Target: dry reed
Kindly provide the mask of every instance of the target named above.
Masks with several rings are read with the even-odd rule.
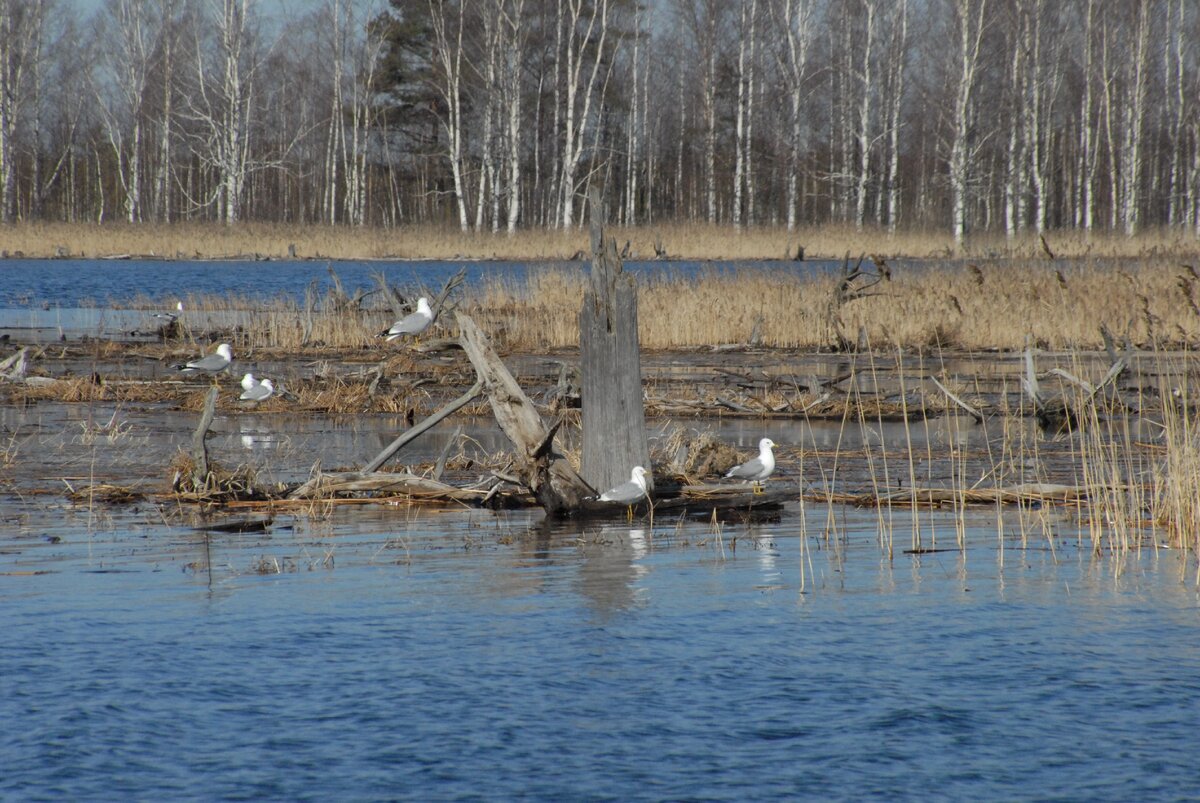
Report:
[[[42,258],[63,254],[88,258],[119,255],[175,259],[226,258],[315,258],[354,259],[451,259],[564,260],[590,247],[587,229],[556,230],[526,229],[511,235],[500,232],[463,232],[450,227],[418,225],[395,228],[253,223],[230,225],[215,223],[132,224],[113,222],[104,224],[42,222],[11,224],[0,228],[0,252]],[[962,249],[956,249],[947,231],[906,230],[891,234],[885,228],[835,225],[807,226],[791,232],[780,226],[756,226],[737,232],[728,226],[691,223],[668,224],[611,228],[608,233],[622,244],[628,242],[633,258],[652,259],[658,243],[670,258],[748,260],[792,258],[802,245],[808,258],[832,258],[848,253],[878,253],[893,257],[930,258],[954,255],[973,258],[1036,258],[1043,254],[1040,239],[1030,232],[1008,241],[1001,233],[972,236]],[[1135,237],[1104,233],[1050,232],[1045,237],[1059,257],[1135,257],[1196,254],[1196,242],[1188,231],[1149,228]]]

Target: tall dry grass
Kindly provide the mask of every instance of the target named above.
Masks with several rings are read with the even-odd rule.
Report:
[[[1200,337],[1200,283],[1176,261],[1163,258],[1133,262],[1084,263],[1059,267],[1036,261],[991,262],[973,267],[944,263],[939,266],[893,270],[894,279],[874,287],[872,296],[844,305],[839,314],[851,336],[861,329],[871,342],[912,348],[938,345],[968,349],[1021,349],[1029,336],[1047,349],[1094,349],[1103,345],[1099,324],[1137,344],[1163,346],[1197,342]],[[837,279],[778,268],[744,268],[644,280],[639,290],[639,328],[642,347],[653,349],[689,348],[748,342],[756,332],[762,346],[788,348],[822,348],[832,344],[829,305]],[[585,271],[551,267],[534,273],[521,287],[498,281],[487,284],[474,307],[503,326],[514,348],[565,348],[578,343],[577,315],[586,281]]]
[[[1103,345],[1100,325],[1144,348],[1175,348],[1200,343],[1200,280],[1173,259],[1092,261],[1056,265],[1036,260],[892,267],[894,278],[872,288],[869,296],[843,305],[837,315],[851,341],[860,332],[880,347],[1020,350],[1030,337],[1041,348],[1055,350],[1095,350]],[[639,290],[639,331],[642,348],[654,350],[687,349],[753,342],[767,348],[821,349],[835,342],[829,304],[838,278],[776,266],[643,275]],[[304,300],[187,295],[181,324],[188,335],[200,337],[207,330],[235,331],[238,346],[300,349],[305,347],[364,348],[377,343],[377,335],[395,315],[373,296],[362,309],[345,309],[344,298],[311,296]],[[459,304],[507,348],[531,352],[578,346],[578,314],[588,276],[582,267],[546,266],[531,271],[523,282],[498,277],[464,292]],[[145,298],[130,300],[132,308],[157,308],[161,303]],[[437,332],[453,335],[453,318],[442,316]]]
[[[42,222],[0,225],[0,252],[35,257],[128,255],[164,258],[288,257],[293,249],[298,258],[371,259],[448,259],[563,260],[590,246],[587,230],[522,229],[516,233],[462,232],[451,227],[418,225],[394,228],[252,223],[99,224]],[[877,253],[892,257],[1036,258],[1043,254],[1041,242],[1036,235],[1023,235],[1009,242],[1003,235],[979,234],[957,250],[947,232],[905,229],[892,235],[882,228],[833,225],[811,226],[790,232],[779,226],[756,226],[739,232],[726,225],[668,224],[610,228],[608,233],[623,245],[628,241],[635,259],[652,259],[659,243],[670,258],[742,260],[791,259],[802,245],[808,258],[838,258],[847,253]],[[1174,229],[1150,229],[1132,238],[1121,235],[1067,231],[1047,233],[1047,242],[1059,257],[1139,257],[1195,255],[1199,249],[1194,235]]]

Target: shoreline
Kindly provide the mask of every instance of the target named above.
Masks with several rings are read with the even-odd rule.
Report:
[[[216,223],[59,223],[37,222],[0,225],[0,259],[53,259],[255,261],[422,261],[426,260],[562,262],[589,258],[590,243],[588,230],[523,229],[516,232],[466,232],[436,225],[395,228],[271,224],[250,222],[231,225]],[[907,229],[891,233],[885,229],[830,225],[797,229],[763,226],[738,230],[729,225],[671,224],[608,228],[626,261],[788,261],[853,259],[862,254],[897,259],[1035,259],[1200,257],[1200,239],[1189,229],[1153,229],[1134,236],[1064,230],[1046,232],[1044,238],[1030,231],[1008,241],[1002,233],[976,235],[958,250],[947,233]]]

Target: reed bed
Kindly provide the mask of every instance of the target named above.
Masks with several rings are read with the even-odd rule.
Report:
[[[589,248],[588,230],[523,229],[510,236],[507,232],[463,232],[453,227],[418,225],[395,228],[281,224],[247,222],[233,225],[214,223],[131,224],[116,222],[102,224],[41,222],[0,226],[0,253],[42,258],[64,256],[92,258],[122,255],[176,259],[257,258],[563,260]],[[808,258],[835,258],[847,253],[876,253],[894,257],[931,258],[953,255],[972,258],[1033,258],[1044,254],[1041,240],[1034,234],[1024,234],[1010,241],[1002,235],[985,234],[972,237],[958,250],[947,232],[909,229],[890,234],[885,228],[836,225],[809,226],[790,232],[780,226],[756,226],[737,231],[728,226],[692,222],[609,228],[608,234],[629,248],[634,259],[653,259],[659,246],[670,259],[793,259],[801,246]],[[1106,233],[1048,232],[1046,241],[1058,257],[1139,257],[1195,255],[1198,247],[1191,233],[1170,229],[1148,229],[1134,237]]]
[[[1200,343],[1200,278],[1193,267],[1165,257],[1152,260],[1051,263],[1044,260],[934,264],[892,269],[893,278],[876,286],[864,297],[831,309],[838,276],[776,267],[715,268],[689,274],[666,272],[643,276],[639,290],[639,331],[642,348],[668,350],[746,344],[772,348],[824,350],[844,339],[884,343],[906,349],[1021,350],[1029,341],[1048,350],[1098,349],[1104,345],[1100,327],[1104,325],[1117,337],[1147,348],[1175,348]],[[236,349],[376,349],[382,344],[377,335],[395,316],[374,296],[355,308],[333,293],[319,299],[311,293],[306,300],[190,295],[183,299],[187,311],[180,320],[184,339],[213,339],[226,332]],[[578,346],[578,313],[588,278],[579,267],[547,266],[532,271],[522,283],[497,277],[465,292],[458,304],[508,348],[532,353]],[[431,336],[453,335],[453,318],[443,314]],[[162,300],[134,299],[127,306],[158,308]]]
[[[1129,263],[1083,263],[1064,267],[1033,260],[978,265],[944,264],[894,272],[895,279],[878,285],[870,296],[844,305],[838,312],[840,328],[854,339],[860,331],[872,342],[894,344],[904,348],[1021,349],[1029,338],[1046,349],[1094,349],[1103,345],[1099,324],[1137,344],[1165,346],[1195,343],[1200,337],[1199,283],[1193,272],[1170,259]],[[813,276],[786,269],[746,268],[650,278],[639,288],[639,332],[644,349],[682,349],[752,342],[774,348],[823,349],[834,343],[835,325],[829,306],[838,279],[834,276]],[[577,316],[586,282],[583,270],[549,268],[535,272],[521,288],[499,280],[487,284],[473,308],[504,328],[509,345],[517,349],[568,348],[578,343]]]

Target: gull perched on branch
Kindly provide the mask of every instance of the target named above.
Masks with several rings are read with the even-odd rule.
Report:
[[[421,296],[417,302],[417,310],[394,323],[389,329],[382,333],[389,342],[404,336],[418,336],[427,329],[433,320],[433,314],[427,298]]]
[[[189,373],[198,372],[215,374],[225,369],[231,364],[233,357],[230,345],[222,342],[217,348],[215,353],[185,364],[172,366],[182,373]]]
[[[729,470],[726,474],[725,478],[734,478],[754,483],[754,493],[761,493],[762,489],[760,483],[768,478],[773,472],[775,468],[775,459],[771,449],[777,445],[769,438],[763,437],[759,443],[759,452],[758,456]]]
[[[643,498],[648,498],[646,478],[646,469],[639,465],[632,469],[630,481],[623,483],[601,494],[597,499],[602,502],[614,502],[627,505],[630,518],[632,518],[632,506]]]

